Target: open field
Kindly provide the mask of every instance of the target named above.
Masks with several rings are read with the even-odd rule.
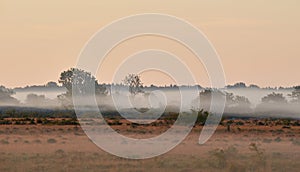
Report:
[[[236,125],[241,123],[241,121],[235,120],[231,126],[229,132],[227,125],[220,125],[211,139],[202,146],[197,143],[202,126],[195,126],[193,130],[187,138],[178,146],[168,153],[161,156],[150,159],[142,160],[129,160],[110,155],[99,148],[89,140],[78,125],[48,125],[36,124],[32,125],[28,124],[18,125],[14,124],[6,125],[0,125],[0,171],[121,171],[188,171],[298,171],[300,167],[300,126],[296,125],[284,125],[285,122],[273,121],[274,124],[256,120],[257,121],[250,120],[242,121],[243,125]],[[128,136],[138,138],[152,137],[166,130],[169,126],[161,122],[160,125],[143,126],[141,125],[130,125],[125,121],[119,121],[119,123],[111,123],[112,127],[121,133]],[[293,124],[298,121],[292,121]]]

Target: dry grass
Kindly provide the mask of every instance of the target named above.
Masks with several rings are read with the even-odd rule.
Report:
[[[71,125],[0,125],[0,171],[110,171],[238,171],[299,171],[300,167],[299,159],[300,157],[300,127],[296,126],[289,128],[284,128],[280,125],[275,126],[255,125],[245,121],[243,125],[231,125],[231,132],[228,132],[226,126],[219,126],[216,132],[213,136],[206,144],[202,145],[197,144],[197,143],[202,126],[196,126],[188,137],[179,145],[174,149],[166,154],[151,159],[141,160],[129,160],[116,157],[103,151],[96,146],[85,136],[80,127]],[[111,126],[121,133],[131,137],[144,138],[152,137],[159,134],[168,129],[168,126],[158,126],[153,125],[145,126],[137,126],[133,127],[124,121],[118,121],[118,125]]]

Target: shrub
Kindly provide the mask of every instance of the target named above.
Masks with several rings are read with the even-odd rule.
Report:
[[[29,124],[31,125],[35,125],[36,124],[34,119],[33,118],[31,119]]]
[[[108,122],[108,125],[123,125],[121,124],[123,123],[118,120],[113,120],[112,122]]]
[[[33,143],[37,143],[40,144],[41,142],[42,141],[38,139],[33,141],[35,142]]]
[[[57,142],[55,139],[51,138],[52,139],[48,139],[47,142],[52,144]]]
[[[271,143],[272,141],[272,139],[270,139],[264,138],[262,142],[267,143]]]
[[[249,149],[255,153],[252,158],[252,161],[250,166],[250,170],[253,171],[257,171],[261,167],[265,168],[266,166],[266,158],[264,150],[259,148],[255,143],[251,143],[249,146]]]
[[[300,146],[300,139],[292,139],[292,144],[298,146]]]
[[[276,142],[281,142],[283,140],[279,137],[278,136],[277,138],[273,140]]]
[[[6,140],[1,140],[1,144],[8,144],[10,143]]]
[[[217,149],[215,150],[214,150],[210,152],[211,156],[211,158],[209,162],[212,167],[219,168],[225,168],[226,166],[226,162],[227,164],[226,160],[225,153],[223,149]]]
[[[0,123],[0,125],[9,125],[13,123],[9,120],[1,120]]]
[[[41,118],[38,118],[37,120],[37,124],[42,124],[43,122]]]

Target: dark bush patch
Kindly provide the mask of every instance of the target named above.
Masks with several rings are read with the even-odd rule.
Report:
[[[57,142],[55,139],[51,138],[52,139],[48,139],[47,142],[48,143],[52,144]]]

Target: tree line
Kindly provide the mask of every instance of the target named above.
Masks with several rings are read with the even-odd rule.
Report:
[[[96,78],[90,73],[80,69],[75,68],[71,68],[62,72],[60,75],[58,82],[66,89],[66,92],[58,96],[57,98],[62,105],[72,105],[72,96],[74,93],[80,95],[91,95],[108,96],[111,92],[110,88],[106,84],[102,84],[98,82]],[[209,103],[213,92],[218,96],[226,96],[226,109],[235,109],[247,111],[251,111],[251,104],[248,98],[243,96],[235,95],[231,93],[226,92],[222,92],[217,89],[208,89],[204,89],[198,94],[203,106]],[[259,107],[280,104],[280,105],[291,104],[300,104],[300,86],[296,86],[290,94],[288,95],[291,100],[289,102],[287,99],[282,93],[276,93],[274,92],[267,95],[262,98]],[[123,81],[119,86],[124,87],[122,86],[128,87],[129,92],[133,96],[140,94],[147,94],[145,91],[145,87],[142,82],[140,76],[136,74],[128,74]],[[0,105],[4,106],[7,105],[18,105],[21,103],[17,99],[12,96],[15,90],[7,88],[3,86],[0,86]],[[55,103],[48,99],[43,95],[29,94],[26,99],[26,103],[31,104],[40,104]],[[234,85],[227,88],[244,88],[247,86],[243,83],[238,83]],[[60,87],[54,82],[50,82],[46,85],[49,87]],[[248,87],[255,88],[260,88],[256,85],[252,85]],[[177,86],[172,86],[172,88],[177,88]],[[152,85],[153,89],[155,87]]]

